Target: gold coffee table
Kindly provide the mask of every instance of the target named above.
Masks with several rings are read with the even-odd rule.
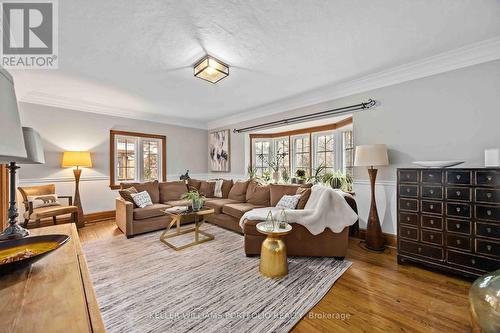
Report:
[[[160,241],[161,241],[176,251],[179,251],[183,249],[215,239],[214,235],[208,233],[204,231],[200,230],[200,226],[204,223],[205,217],[214,214],[214,209],[202,209],[198,211],[170,212],[165,210],[164,212],[172,217],[172,220],[164,232],[160,235]],[[194,241],[192,242],[178,247],[167,241],[167,239],[179,236],[179,235],[194,232]],[[181,230],[180,225],[181,219],[184,217],[194,217],[195,221],[195,226],[193,227],[185,228]],[[176,225],[176,231],[169,233],[170,230],[175,223]],[[206,237],[200,239],[200,234]]]
[[[268,230],[266,227],[266,222],[257,223],[256,229],[261,233],[267,235],[266,239],[263,242],[261,247],[260,266],[260,271],[262,275],[272,278],[277,278],[285,276],[288,274],[288,268],[286,246],[282,238],[292,231],[292,226],[288,223],[285,229],[278,229]]]

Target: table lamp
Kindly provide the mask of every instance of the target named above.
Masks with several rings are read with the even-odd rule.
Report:
[[[380,252],[385,249],[383,237],[376,205],[375,194],[375,184],[377,173],[377,169],[374,169],[374,166],[385,166],[389,164],[386,144],[374,144],[372,145],[364,145],[356,146],[354,166],[363,166],[368,167],[368,172],[370,180],[371,190],[371,200],[369,216],[367,222],[367,228],[364,246],[369,250]]]
[[[40,138],[37,132],[30,128],[22,128],[18,111],[17,104],[12,77],[8,72],[1,68],[0,69],[0,164],[7,164],[10,173],[9,186],[8,226],[0,235],[0,240],[26,237],[30,233],[17,223],[18,211],[16,205],[16,171],[19,167],[15,163],[44,163],[43,151]]]
[[[75,179],[75,186],[74,205],[78,207],[77,218],[77,226],[80,227],[84,226],[85,221],[84,220],[83,209],[82,209],[79,191],[79,183],[82,171],[79,167],[92,167],[92,162],[90,152],[86,151],[65,151],[63,154],[62,167],[77,167],[73,171]]]

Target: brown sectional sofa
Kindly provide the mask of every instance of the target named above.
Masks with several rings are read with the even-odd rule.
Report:
[[[215,198],[213,192],[213,183],[196,180],[189,180],[189,189],[195,189],[206,196],[205,207],[213,208],[216,213],[206,218],[208,222],[244,235],[245,239],[245,252],[248,256],[260,254],[260,246],[265,237],[256,230],[256,224],[261,221],[247,221],[243,231],[239,225],[239,220],[244,213],[254,208],[275,206],[284,194],[296,194],[300,185],[263,185],[256,182],[244,181],[234,182],[230,180],[225,180],[222,187],[222,198]],[[138,191],[147,191],[152,199],[154,205],[143,208],[134,207],[134,204],[120,197],[116,199],[116,222],[121,231],[128,237],[147,232],[165,228],[172,219],[162,211],[169,207],[189,204],[187,202],[179,199],[188,190],[184,181],[174,181],[161,183],[155,182],[136,184],[122,184],[123,189],[133,186]],[[348,227],[340,233],[334,233],[328,229],[318,235],[313,235],[303,226],[294,223],[292,232],[284,238],[290,256],[319,256],[344,257],[347,249],[348,235]],[[356,203],[351,197],[346,197],[347,202],[357,212]],[[308,196],[298,205],[304,206]],[[186,219],[181,224],[189,223],[194,221]]]

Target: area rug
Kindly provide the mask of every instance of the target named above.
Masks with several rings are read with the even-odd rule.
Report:
[[[215,240],[176,252],[159,241],[160,231],[128,239],[123,236],[83,244],[90,272],[107,332],[288,332],[327,293],[334,283],[352,264],[347,261],[338,261],[331,258],[289,258],[289,275],[280,279],[268,279],[259,274],[259,257],[247,258],[243,251],[243,236],[214,226],[206,225],[204,229],[215,235]],[[178,242],[191,240],[187,238]]]

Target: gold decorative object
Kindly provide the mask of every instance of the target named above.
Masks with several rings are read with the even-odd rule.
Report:
[[[268,231],[266,225],[267,222],[262,222],[257,225],[257,230],[268,236],[263,242],[261,248],[260,267],[260,271],[263,276],[274,278],[278,278],[286,276],[288,273],[288,269],[286,245],[283,240],[282,237],[288,234],[292,231],[292,227],[288,223],[285,229],[273,229],[272,231]]]

